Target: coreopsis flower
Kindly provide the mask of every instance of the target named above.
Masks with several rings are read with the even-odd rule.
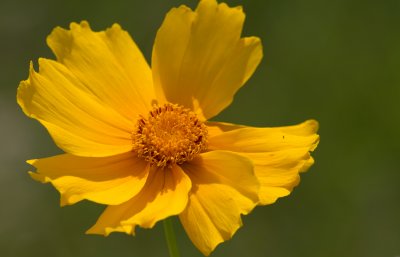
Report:
[[[262,47],[259,37],[240,37],[245,15],[240,7],[232,8],[212,0],[202,0],[194,11],[185,6],[172,9],[167,15],[156,36],[150,67],[129,34],[116,24],[104,31],[94,33],[86,21],[70,24],[69,30],[58,27],[48,36],[47,43],[56,56],[56,60],[40,58],[38,73],[31,65],[28,79],[20,83],[17,96],[18,102],[25,114],[39,121],[48,131],[56,143],[65,153],[52,157],[27,161],[37,169],[29,174],[36,180],[50,183],[61,193],[61,205],[71,205],[84,199],[108,206],[97,221],[86,233],[107,235],[113,232],[135,233],[135,227],[150,228],[167,217],[177,214],[190,239],[203,254],[207,255],[220,243],[231,238],[241,224],[241,216],[250,213],[255,206],[274,203],[278,198],[288,195],[299,182],[299,173],[308,169],[314,163],[310,153],[318,145],[317,122],[312,120],[293,126],[270,128],[259,128],[233,124],[207,121],[218,114],[232,102],[235,93],[249,79],[262,58]]]

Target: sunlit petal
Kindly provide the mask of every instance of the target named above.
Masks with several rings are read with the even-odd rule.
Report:
[[[267,128],[259,128],[249,127],[225,123],[208,123],[210,136],[209,141],[209,149],[218,149],[234,151],[252,160],[255,168],[255,173],[261,184],[260,195],[260,204],[269,204],[275,202],[277,198],[288,195],[299,182],[299,172],[305,171],[313,164],[313,160],[310,154],[316,147],[319,141],[319,137],[316,133],[318,129],[318,123],[312,119],[298,125],[285,127]]]
[[[245,16],[241,7],[228,7],[225,3],[219,4],[214,0],[202,0],[194,12],[185,6],[173,9],[169,12],[157,34],[154,46],[152,60],[153,76],[156,89],[160,98],[164,96],[167,101],[177,103],[192,109],[207,119],[216,115],[231,103],[236,92],[248,79],[252,74],[262,58],[262,49],[260,39],[255,37],[241,38],[241,34]]]
[[[148,163],[135,157],[133,153],[129,152],[121,155],[106,157],[81,157],[65,154],[52,157],[28,161],[30,164],[37,168],[37,171],[30,173],[33,178],[42,182],[49,182],[61,193],[61,205],[73,204],[84,199],[103,204],[114,205],[120,204],[134,197],[143,187],[147,179],[149,166]]]
[[[130,234],[134,234],[135,228],[138,225],[145,228],[149,228],[154,227],[155,223],[170,216],[179,214],[183,211],[187,204],[188,198],[188,194],[191,188],[191,182],[188,176],[177,166],[173,166],[172,168],[163,170],[157,169],[152,169],[146,183],[141,192],[130,200],[120,205],[112,206],[107,207],[94,226],[86,232],[90,234],[100,234],[107,235],[112,232],[118,231]]]
[[[180,215],[180,219],[189,237],[196,246],[203,254],[208,255],[218,244],[231,238],[238,228],[242,225],[240,214],[247,214],[257,205],[258,201],[259,183],[253,171],[253,165],[249,159],[231,152],[221,151],[213,151],[201,154],[198,158],[182,166],[185,171],[190,177],[194,186],[191,191],[188,205],[184,212]]]

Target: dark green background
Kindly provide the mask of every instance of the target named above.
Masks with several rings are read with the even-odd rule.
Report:
[[[278,126],[298,123],[312,117],[320,122],[321,142],[315,153],[316,164],[302,177],[302,181],[291,196],[279,200],[276,204],[257,208],[243,219],[245,224],[230,241],[219,246],[212,256],[337,257],[400,257],[400,58],[400,0],[367,0],[363,1],[341,0],[303,0],[283,1],[244,0],[227,2],[231,5],[243,5],[247,16],[243,35],[260,36],[264,46],[264,58],[255,74],[237,95],[233,104],[215,120],[258,126]],[[0,162],[0,257],[22,257],[45,256],[53,257],[152,256],[168,256],[161,224],[150,230],[138,229],[136,238],[116,233],[107,238],[84,235],[84,231],[95,222],[103,207],[86,202],[62,208],[58,204],[58,193],[49,185],[42,185],[31,180],[27,173],[29,166],[23,162],[27,159],[49,156],[59,153],[44,128],[35,121],[24,116],[14,100],[18,82],[27,77],[29,60],[45,57],[54,58],[45,43],[45,38],[55,26],[67,27],[69,22],[87,19],[95,30],[102,30],[117,21],[130,33],[149,60],[155,34],[167,11],[172,7],[184,4],[194,7],[197,2],[192,0],[122,1],[56,1],[0,0]],[[176,223],[178,238],[183,257],[202,256],[190,242],[180,225]]]

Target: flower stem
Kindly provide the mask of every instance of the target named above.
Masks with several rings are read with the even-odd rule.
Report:
[[[173,227],[173,217],[169,217],[171,218],[164,219],[163,223],[164,229],[164,231],[168,247],[170,257],[180,257],[179,251],[175,235]]]

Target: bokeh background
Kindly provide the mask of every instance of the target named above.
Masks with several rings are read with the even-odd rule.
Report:
[[[255,74],[236,96],[234,103],[214,120],[218,120],[257,126],[278,126],[298,123],[310,118],[316,118],[320,123],[321,142],[315,154],[316,163],[309,172],[302,175],[302,182],[290,196],[279,200],[276,204],[258,208],[243,219],[245,224],[230,241],[219,246],[212,256],[241,256],[308,257],[312,256],[391,257],[400,256],[400,15],[400,0],[336,0],[295,0],[289,1],[255,0],[227,1],[230,6],[242,5],[247,15],[243,35],[257,35],[263,40],[264,58]],[[149,60],[155,34],[167,11],[172,7],[185,4],[195,8],[196,0],[105,1],[0,0],[0,257],[23,257],[46,256],[56,257],[149,256],[168,256],[161,223],[151,230],[139,229],[136,237],[114,234],[107,238],[84,235],[84,231],[95,222],[104,207],[85,202],[60,209],[58,194],[50,185],[42,185],[31,180],[27,173],[30,167],[24,163],[26,159],[49,156],[60,153],[42,126],[23,115],[15,100],[18,83],[27,77],[29,61],[42,57],[54,58],[45,43],[45,38],[55,26],[67,27],[70,21],[88,20],[95,30],[102,30],[116,22],[121,24],[132,36]],[[202,256],[189,241],[180,224],[175,222],[182,256]]]

